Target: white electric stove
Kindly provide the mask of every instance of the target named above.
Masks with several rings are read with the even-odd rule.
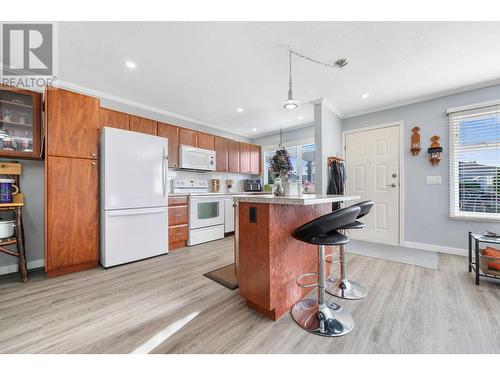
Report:
[[[188,179],[177,179],[172,181],[173,187],[173,193],[185,193],[189,194],[188,199],[189,208],[188,223],[189,230],[188,241],[188,246],[191,246],[202,243],[224,238],[224,194],[210,193],[208,187],[208,181],[204,180]]]

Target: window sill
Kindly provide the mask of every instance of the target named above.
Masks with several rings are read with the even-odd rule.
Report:
[[[471,215],[460,215],[452,214],[448,216],[450,217],[449,218],[453,220],[476,221],[487,222],[492,222],[497,223],[495,222],[500,222],[500,215],[496,217],[489,216]]]

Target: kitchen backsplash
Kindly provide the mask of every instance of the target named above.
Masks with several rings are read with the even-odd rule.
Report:
[[[254,179],[261,178],[260,176],[237,174],[214,172],[196,172],[168,169],[168,181],[169,191],[172,192],[172,179],[194,179],[207,180],[209,183],[209,188],[211,187],[210,180],[215,179],[219,179],[221,187],[220,190],[222,192],[228,192],[226,185],[226,180],[229,179],[233,180],[233,184],[232,188],[230,192],[240,192],[244,191],[244,179]]]

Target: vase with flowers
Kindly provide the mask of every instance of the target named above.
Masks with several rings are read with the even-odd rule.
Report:
[[[276,151],[274,155],[268,159],[269,165],[269,171],[274,179],[274,185],[272,191],[275,196],[285,196],[285,191],[282,183],[287,183],[289,178],[293,171],[293,166],[291,162],[289,152],[283,148]]]

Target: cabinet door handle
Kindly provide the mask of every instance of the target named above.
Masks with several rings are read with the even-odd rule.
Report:
[[[96,162],[91,162],[91,165],[94,166],[96,165]]]
[[[91,155],[92,157],[96,157],[96,153],[92,153]]]

